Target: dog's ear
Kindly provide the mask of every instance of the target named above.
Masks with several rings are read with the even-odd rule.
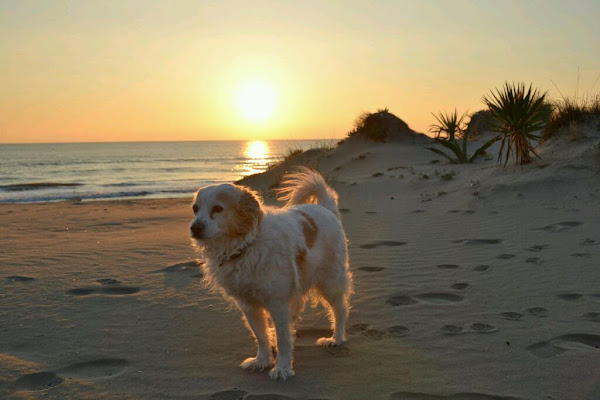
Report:
[[[236,210],[237,216],[236,221],[236,226],[234,231],[237,236],[244,236],[256,228],[260,223],[264,213],[262,207],[262,202],[258,194],[245,187],[240,187],[242,192],[236,205]]]

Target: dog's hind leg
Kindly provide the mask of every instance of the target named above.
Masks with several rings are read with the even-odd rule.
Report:
[[[245,369],[253,371],[261,371],[273,365],[273,360],[271,354],[268,331],[267,330],[267,321],[264,309],[251,306],[246,306],[240,305],[245,318],[246,324],[256,339],[258,347],[257,356],[249,358],[242,362],[240,366]]]
[[[277,340],[277,359],[275,367],[270,372],[271,379],[285,380],[286,378],[294,376],[295,374],[292,368],[292,352],[293,343],[291,339],[289,304],[283,303],[282,304],[272,305],[269,309],[276,330]]]
[[[300,317],[300,315],[304,309],[304,305],[305,301],[303,297],[297,297],[291,299],[289,305],[291,319],[290,322],[290,327],[292,334],[293,339],[296,335],[296,331],[295,326],[297,321]]]
[[[323,296],[329,305],[330,307],[329,312],[332,325],[333,335],[332,337],[327,337],[319,338],[316,343],[320,345],[328,347],[341,345],[345,340],[345,327],[348,315],[348,302],[346,292],[338,292],[333,294],[330,293]]]
[[[322,279],[317,286],[317,290],[328,306],[333,333],[332,337],[328,338],[324,337],[317,340],[317,344],[325,346],[334,346],[341,345],[345,340],[345,327],[349,312],[349,303],[348,299],[351,292],[352,276],[347,267],[347,257],[342,257],[339,263],[334,264],[337,268],[332,268],[333,273],[326,279]]]

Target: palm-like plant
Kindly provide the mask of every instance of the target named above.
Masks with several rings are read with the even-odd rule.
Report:
[[[452,163],[471,163],[479,156],[485,153],[486,149],[498,140],[499,136],[488,141],[475,151],[471,157],[468,156],[467,149],[468,134],[464,123],[465,113],[459,118],[456,110],[451,114],[439,112],[437,115],[433,114],[438,123],[430,126],[430,132],[435,133],[436,137],[434,139],[437,143],[451,150],[454,155],[454,158],[439,149],[432,147],[427,147],[427,149],[436,153],[446,158]],[[456,139],[462,136],[460,142]],[[440,137],[445,134],[447,137]]]
[[[540,94],[537,89],[532,89],[531,83],[527,90],[524,83],[515,84],[506,82],[503,90],[497,89],[495,93],[492,91],[489,96],[484,96],[483,101],[489,108],[496,120],[493,124],[494,130],[500,132],[502,141],[498,158],[499,164],[505,151],[504,165],[506,166],[512,152],[514,152],[515,161],[521,165],[529,163],[532,159],[530,153],[540,159],[531,142],[533,140],[539,140],[541,136],[534,134],[545,127],[549,117],[549,111],[544,101],[546,93]]]
[[[449,114],[445,112],[444,113],[440,112],[437,115],[432,113],[438,122],[438,124],[434,124],[430,126],[430,132],[435,133],[437,138],[441,138],[442,135],[446,135],[446,139],[455,139],[455,137],[462,135],[465,129],[465,126],[463,122],[465,115],[464,113],[459,119],[456,109],[455,108],[454,112]]]

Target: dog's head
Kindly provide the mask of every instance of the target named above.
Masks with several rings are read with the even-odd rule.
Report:
[[[264,214],[260,197],[254,192],[244,187],[231,184],[221,184],[204,187],[197,192],[192,207],[194,217],[190,225],[190,236],[201,244],[214,239],[228,239],[241,238],[256,230],[260,223]]]

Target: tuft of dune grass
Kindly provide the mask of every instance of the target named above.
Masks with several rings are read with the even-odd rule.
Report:
[[[553,103],[553,110],[550,119],[543,132],[542,139],[546,140],[560,132],[570,132],[575,124],[580,123],[584,123],[592,117],[600,116],[600,93],[592,96],[581,99],[577,99],[577,97],[565,97]],[[576,139],[574,136],[572,139]]]

